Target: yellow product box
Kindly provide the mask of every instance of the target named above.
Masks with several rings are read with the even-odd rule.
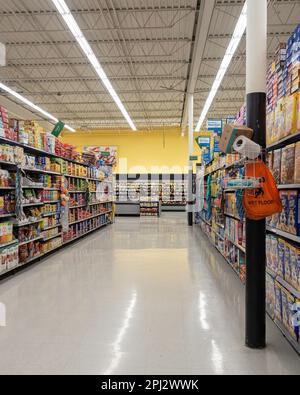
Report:
[[[45,169],[50,171],[51,169],[51,163],[50,158],[46,157],[45,160]]]
[[[267,139],[267,144],[268,146],[275,142],[274,139],[275,139],[274,132],[275,115],[274,111],[273,111],[268,114],[267,115],[266,121]]]
[[[30,129],[28,129],[28,143],[30,146],[34,146],[35,139],[34,136],[34,132]]]
[[[4,214],[4,197],[2,196],[0,196],[0,214]]]
[[[59,173],[61,172],[61,167],[60,165],[56,163],[52,163],[51,166],[51,171]]]
[[[277,72],[276,71],[276,62],[272,62],[271,67],[272,74],[273,73]]]
[[[295,166],[294,177],[294,181],[296,184],[300,184],[300,142],[297,142],[295,146]]]
[[[300,131],[300,92],[298,92],[297,95],[296,112],[296,131]]]
[[[294,134],[297,130],[297,106],[298,94],[294,94],[287,97],[285,103],[285,119],[286,127],[285,125],[286,133],[287,135]]]
[[[87,168],[86,167],[82,167],[82,172],[81,173],[83,177],[86,177],[87,175]]]
[[[43,139],[39,129],[41,128],[36,128],[34,134],[34,146],[39,149],[43,149]]]
[[[285,98],[279,99],[275,110],[275,126],[274,130],[275,134],[275,141],[281,140],[282,139],[288,135],[286,131],[285,112]]]

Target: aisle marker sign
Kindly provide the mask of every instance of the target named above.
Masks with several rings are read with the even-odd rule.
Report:
[[[65,124],[61,121],[59,121],[55,126],[55,127],[52,132],[52,135],[56,137],[59,137],[65,126]]]
[[[196,141],[200,149],[205,148],[210,148],[211,144],[211,138],[208,136],[200,136],[196,138]]]
[[[223,123],[222,119],[208,119],[207,124],[207,129],[210,131],[222,132]]]

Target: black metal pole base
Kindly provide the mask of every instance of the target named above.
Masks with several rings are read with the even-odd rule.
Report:
[[[256,221],[246,220],[246,231],[247,237],[246,246],[246,263],[247,267],[246,286],[246,346],[253,349],[262,349],[266,347],[266,220]],[[254,136],[253,140],[264,148],[266,147],[266,93],[252,93],[247,95],[247,126],[254,130]]]
[[[193,225],[193,213],[192,212],[188,212],[188,224],[191,228]]]

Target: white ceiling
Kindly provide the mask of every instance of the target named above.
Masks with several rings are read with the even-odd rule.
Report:
[[[203,0],[66,0],[75,18],[95,52],[133,120],[140,129],[151,129],[157,126],[181,125],[192,60],[195,53],[195,35],[198,24],[202,23]],[[7,44],[7,67],[0,68],[0,80],[59,118],[74,126],[122,128],[128,126],[119,110],[96,76],[93,70],[50,0],[0,0],[0,42]],[[209,30],[200,38],[206,41],[196,86],[195,103],[195,123],[198,119],[243,6],[244,0],[216,0],[214,9],[210,17]],[[245,90],[245,39],[243,39],[215,101],[209,116],[223,116],[235,114],[244,102]],[[300,0],[270,0],[269,5],[269,56],[271,61],[279,42],[286,42],[299,21]]]

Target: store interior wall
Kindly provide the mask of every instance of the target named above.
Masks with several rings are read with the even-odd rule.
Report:
[[[143,174],[147,173],[154,174],[185,174],[189,171],[187,170],[188,150],[188,138],[187,134],[183,137],[179,128],[169,128],[150,131],[127,132],[125,131],[88,131],[72,133],[64,133],[62,139],[64,143],[77,145],[81,151],[84,146],[116,146],[118,153],[118,165],[116,169],[116,174]],[[202,153],[194,140],[194,154],[199,157]],[[197,136],[195,133],[195,140]]]

